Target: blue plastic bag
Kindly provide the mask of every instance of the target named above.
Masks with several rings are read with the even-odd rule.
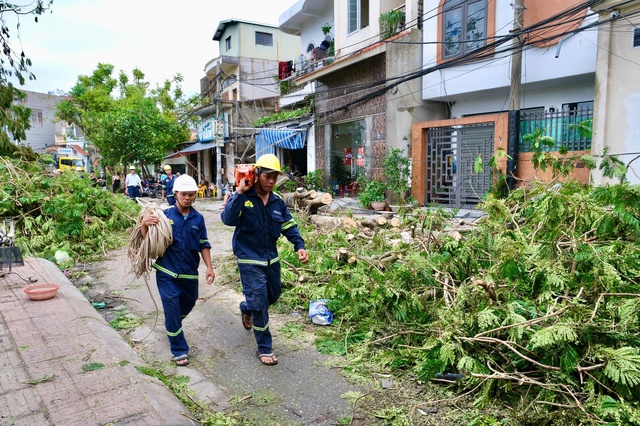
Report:
[[[333,317],[333,313],[326,308],[325,303],[329,300],[325,299],[319,299],[321,300],[311,301],[309,307],[309,316],[314,324],[323,325],[328,325],[332,323]]]

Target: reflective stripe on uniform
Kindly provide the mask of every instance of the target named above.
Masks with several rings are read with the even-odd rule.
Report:
[[[178,336],[183,330],[182,326],[177,332],[171,332],[167,330],[167,335],[173,337]]]
[[[265,267],[276,263],[280,261],[280,257],[275,257],[277,258],[272,259],[269,261],[263,261],[247,259],[239,259],[237,260],[238,264],[244,264],[261,266],[265,266]]]
[[[198,280],[198,275],[181,274],[177,274],[161,266],[154,262],[153,267],[160,271],[165,273],[170,276],[174,278],[181,279],[191,279]]]
[[[254,330],[263,332],[267,330],[269,327],[269,323],[268,323],[263,327],[259,327],[254,324],[253,323],[253,328]]]
[[[295,221],[296,220],[291,219],[291,220],[284,222],[281,228],[282,232],[283,231],[297,225]]]

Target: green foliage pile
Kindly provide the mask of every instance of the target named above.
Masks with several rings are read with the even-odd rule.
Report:
[[[330,341],[325,337],[321,342],[322,349],[349,355],[350,368],[369,371],[384,368],[425,382],[440,373],[457,373],[465,376],[454,385],[461,391],[475,396],[478,409],[492,404],[502,408],[501,424],[572,425],[592,423],[640,425],[640,240],[640,188],[626,184],[593,188],[573,183],[550,185],[539,183],[513,191],[506,200],[489,196],[481,206],[486,214],[470,232],[456,232],[446,212],[417,210],[403,218],[405,227],[415,235],[410,243],[402,242],[398,231],[379,228],[374,232],[340,230],[328,232],[304,230],[312,264],[299,271],[283,270],[285,280],[303,282],[286,291],[281,300],[298,309],[304,309],[310,300],[328,298],[336,326],[328,329]],[[334,253],[339,248],[346,248],[358,261],[339,263]],[[280,257],[295,264],[294,255],[283,247]],[[310,276],[298,281],[300,274]]]
[[[254,122],[253,125],[255,127],[262,127],[268,124],[280,121],[292,119],[304,116],[310,114],[311,110],[311,106],[307,106],[291,110],[283,110],[277,113],[276,113],[262,117]]]
[[[48,172],[41,163],[0,157],[0,219],[13,218],[16,226],[16,245],[21,248],[24,256],[37,256],[53,260],[56,250],[66,251],[73,260],[89,260],[97,258],[106,251],[126,244],[128,237],[124,231],[133,225],[140,208],[128,198],[92,186],[90,181],[73,174],[55,175]]]

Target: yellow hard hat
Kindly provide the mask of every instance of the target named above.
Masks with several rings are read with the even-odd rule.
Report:
[[[171,170],[172,168],[171,166],[167,164],[168,165],[164,165],[163,169],[166,170]]]
[[[256,168],[267,169],[273,171],[277,171],[278,173],[282,173],[279,159],[273,154],[265,154],[259,157],[255,165]],[[265,169],[261,171],[266,171]]]

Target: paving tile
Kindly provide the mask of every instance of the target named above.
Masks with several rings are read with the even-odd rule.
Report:
[[[72,376],[72,380],[82,396],[85,397],[105,392],[110,390],[114,387],[108,377],[101,371],[97,370],[83,374]]]
[[[31,414],[26,416],[14,419],[12,424],[15,426],[53,426],[53,423],[49,422],[44,413],[39,412]]]
[[[15,418],[30,414],[33,410],[30,409],[29,405],[25,396],[22,391],[15,391],[4,394],[4,399],[6,404],[6,408],[11,417]]]
[[[88,404],[94,412],[96,417],[101,423],[106,424],[135,416],[144,411],[148,408],[145,402],[136,395],[126,389],[115,389],[104,393],[85,398]]]
[[[88,426],[93,425],[99,425],[99,422],[95,418],[92,412],[84,400],[70,405],[61,406],[51,410],[49,410],[49,417],[53,424],[58,425],[84,425]]]

